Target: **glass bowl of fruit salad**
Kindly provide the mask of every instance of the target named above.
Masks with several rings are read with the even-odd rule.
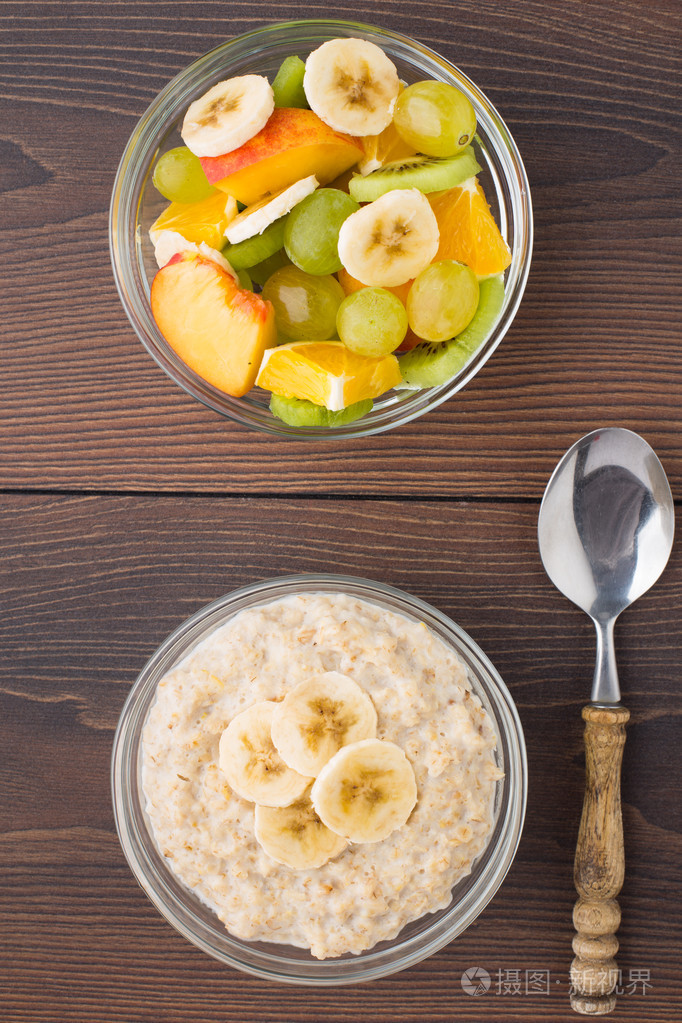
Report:
[[[370,26],[333,19],[279,23],[234,38],[201,57],[169,83],[141,118],[121,159],[110,206],[110,243],[115,280],[129,320],[148,351],[174,381],[207,406],[244,425],[288,438],[324,438],[372,435],[416,419],[460,390],[491,356],[511,324],[524,292],[532,253],[532,211],[527,177],[514,140],[494,107],[471,80],[435,52],[406,37]]]
[[[372,580],[322,573],[269,579],[240,588],[199,610],[164,641],[143,669],[124,703],[113,745],[111,775],[115,819],[123,851],[137,880],[163,917],[189,941],[224,964],[268,980],[325,987],[373,980],[413,966],[461,934],[492,900],[513,861],[523,826],[527,789],[527,764],[522,726],[512,698],[496,669],[474,641],[445,614],[414,596]],[[329,835],[300,800],[265,800],[262,787],[290,783],[265,748],[271,736],[286,755],[271,716],[263,738],[258,717],[275,703],[290,725],[302,725],[300,750],[320,751],[333,735],[336,750],[316,778],[323,785],[335,763],[359,754],[375,741],[337,734],[340,727],[357,729],[368,704],[373,708],[369,734],[399,747],[412,765],[418,788],[403,805],[410,784],[375,761],[371,769],[372,788],[354,808],[364,825],[402,807],[397,829],[384,837],[362,834],[317,856]],[[353,709],[348,722],[318,718],[316,698],[311,721],[299,699],[310,684],[334,687],[330,704]],[[234,742],[255,754],[251,775],[241,754],[233,761]],[[305,740],[306,719],[316,742]],[[250,659],[258,670],[243,670]]]

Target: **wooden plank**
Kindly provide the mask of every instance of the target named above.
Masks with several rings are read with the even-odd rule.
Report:
[[[345,443],[283,443],[225,421],[184,394],[155,366],[134,335],[115,293],[107,251],[107,211],[115,166],[137,119],[161,87],[188,62],[226,37],[271,21],[272,12],[255,4],[205,5],[122,3],[103,8],[91,3],[7,3],[0,15],[0,120],[2,124],[0,187],[0,257],[3,263],[3,311],[0,334],[4,386],[0,422],[0,486],[7,488],[114,489],[266,494],[287,493],[410,495],[538,497],[559,455],[580,435],[600,425],[622,425],[642,432],[659,451],[676,489],[682,480],[679,443],[682,413],[679,262],[679,13],[672,0],[641,5],[612,0],[593,2],[514,0],[504,4],[461,0],[454,29],[449,5],[423,0],[379,6],[347,2],[335,9],[340,16],[373,19],[437,48],[475,79],[505,116],[527,163],[535,207],[536,249],[530,281],[519,316],[497,353],[464,392],[421,420],[384,436]],[[275,12],[282,17],[302,12],[285,6]],[[325,15],[324,7],[306,7],[306,15]]]
[[[588,699],[595,644],[589,620],[557,593],[543,573],[535,542],[537,505],[463,502],[354,501],[6,495],[0,508],[0,651],[0,1016],[9,1023],[145,1023],[163,1018],[176,1023],[251,1023],[274,1020],[346,1023],[361,1016],[376,1023],[469,1020],[570,1020],[567,971],[571,956],[572,860],[582,797],[582,705]],[[185,942],[160,918],[132,877],[116,839],[109,797],[109,757],[116,720],[136,673],[166,634],[200,606],[239,585],[274,575],[324,570],[363,575],[405,588],[450,614],[478,641],[499,669],[517,702],[528,744],[530,788],[526,826],[513,868],[493,902],[470,929],[432,958],[405,973],[353,989],[313,991],[260,982],[224,968]],[[633,716],[625,751],[623,788],[626,864],[619,960],[625,983],[636,970],[650,970],[650,987],[621,997],[618,1017],[648,1023],[679,1019],[680,859],[682,852],[678,738],[681,707],[678,664],[682,557],[676,549],[661,581],[626,614],[616,633],[623,697]],[[493,984],[487,996],[474,999],[461,990],[462,972],[475,964],[489,970]],[[550,994],[525,993],[525,971],[549,970]],[[523,991],[514,994],[517,970]]]

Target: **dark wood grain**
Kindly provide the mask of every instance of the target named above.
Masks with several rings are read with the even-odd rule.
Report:
[[[535,547],[536,506],[456,502],[345,501],[19,495],[6,498],[0,510],[2,616],[0,623],[0,1017],[4,1021],[131,1023],[137,1021],[232,1023],[369,1019],[373,1023],[467,1020],[572,1020],[568,1007],[573,859],[583,789],[582,707],[589,691],[595,644],[590,621],[556,592],[544,574]],[[128,690],[146,659],[167,633],[200,606],[239,585],[276,574],[319,570],[360,574],[406,588],[455,618],[494,660],[517,702],[528,744],[530,788],[525,832],[511,873],[490,906],[466,933],[429,960],[402,974],[359,987],[320,992],[274,985],[248,978],[221,966],[185,942],[158,915],[132,878],[115,835],[109,796],[109,761],[114,727]],[[624,972],[649,968],[651,988],[620,997],[617,1017],[645,1022],[679,1019],[680,857],[682,853],[682,815],[680,807],[679,723],[682,711],[676,655],[681,636],[682,557],[677,550],[659,583],[625,614],[616,634],[623,695],[632,711],[622,779],[627,871],[622,895],[619,965]],[[533,969],[551,971],[551,994],[497,994],[498,980]],[[463,994],[459,978],[470,965],[483,965],[494,979],[491,993],[479,999]]]
[[[656,446],[676,489],[682,481],[679,441],[682,426],[680,261],[679,6],[674,0],[541,3],[537,0],[377,3],[343,2],[333,9],[340,17],[367,19],[415,36],[457,63],[486,91],[508,122],[527,164],[535,208],[536,242],[532,273],[520,313],[498,352],[465,391],[420,421],[378,438],[335,444],[278,442],[221,419],[179,390],[153,363],[133,334],[116,295],[107,254],[107,210],[115,168],[136,120],[161,87],[189,61],[231,35],[276,19],[329,14],[325,4],[206,3],[171,3],[5,3],[0,11],[0,251],[3,290],[0,485],[9,488],[103,489],[267,494],[273,492],[346,494],[350,476],[354,494],[538,496],[558,457],[578,436],[599,425],[623,425],[640,431]]]

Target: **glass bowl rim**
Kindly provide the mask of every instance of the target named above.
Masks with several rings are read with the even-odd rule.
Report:
[[[342,19],[314,18],[275,22],[236,36],[211,49],[179,72],[157,95],[139,119],[121,157],[112,192],[109,213],[109,245],[114,279],[121,303],[134,330],[146,350],[177,386],[212,410],[239,424],[285,439],[324,441],[376,435],[403,425],[440,406],[470,382],[495,351],[510,327],[523,297],[531,263],[533,243],[533,219],[529,183],[521,157],[512,135],[491,101],[464,72],[429,47],[405,35],[378,26]],[[183,363],[163,339],[139,293],[129,226],[132,213],[135,223],[145,180],[138,182],[141,167],[149,154],[149,141],[167,125],[166,104],[177,97],[178,89],[188,89],[177,105],[185,103],[192,84],[220,55],[238,52],[240,47],[296,30],[361,34],[383,40],[416,54],[463,87],[476,107],[480,125],[482,114],[497,156],[506,162],[505,185],[514,214],[519,243],[512,246],[513,257],[501,316],[492,332],[455,377],[444,385],[408,392],[408,398],[391,398],[387,405],[352,423],[327,429],[289,426],[272,416],[264,406],[231,398],[199,377]],[[146,139],[141,152],[137,147]]]
[[[202,607],[171,632],[144,665],[128,695],[118,721],[111,757],[111,785],[115,822],[121,846],[135,878],[164,919],[195,946],[226,965],[264,979],[318,987],[351,984],[377,979],[414,965],[443,947],[471,924],[495,895],[515,857],[523,827],[527,796],[527,763],[525,741],[519,715],[509,690],[487,655],[459,625],[432,605],[396,587],[365,578],[329,573],[308,573],[269,578],[237,588]],[[136,830],[131,809],[138,805],[146,820],[143,797],[138,787],[139,778],[131,772],[131,753],[136,756],[139,745],[131,746],[148,713],[159,679],[207,634],[243,609],[301,592],[345,592],[408,616],[438,623],[459,656],[463,651],[475,663],[477,683],[493,707],[503,734],[498,734],[498,744],[506,747],[505,770],[508,774],[507,797],[499,806],[498,819],[505,818],[493,848],[492,840],[475,863],[485,860],[484,874],[465,893],[466,914],[455,916],[461,901],[453,903],[445,913],[422,931],[396,945],[397,937],[378,952],[371,949],[357,957],[298,962],[283,955],[274,955],[235,939],[218,923],[203,936],[189,926],[185,917],[202,925],[187,906],[180,905],[147,856]],[[238,943],[244,957],[214,946],[209,939],[211,933],[220,939]],[[304,966],[308,973],[296,973],[296,966]],[[146,837],[154,841],[147,823]]]

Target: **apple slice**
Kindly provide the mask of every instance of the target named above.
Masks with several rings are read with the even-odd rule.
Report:
[[[277,337],[273,305],[247,290],[240,289],[231,275],[215,263],[199,254],[187,251],[174,256],[155,276],[151,288],[151,305],[153,316],[164,338],[182,360],[203,379],[231,396],[241,397],[254,385],[264,351],[275,345]]]
[[[209,182],[248,206],[271,194],[286,188],[301,179],[313,175],[323,185],[333,180],[360,160],[365,152],[357,139],[331,129],[311,110],[296,108],[276,108],[263,129],[239,148],[222,156],[201,158],[202,167]]]

